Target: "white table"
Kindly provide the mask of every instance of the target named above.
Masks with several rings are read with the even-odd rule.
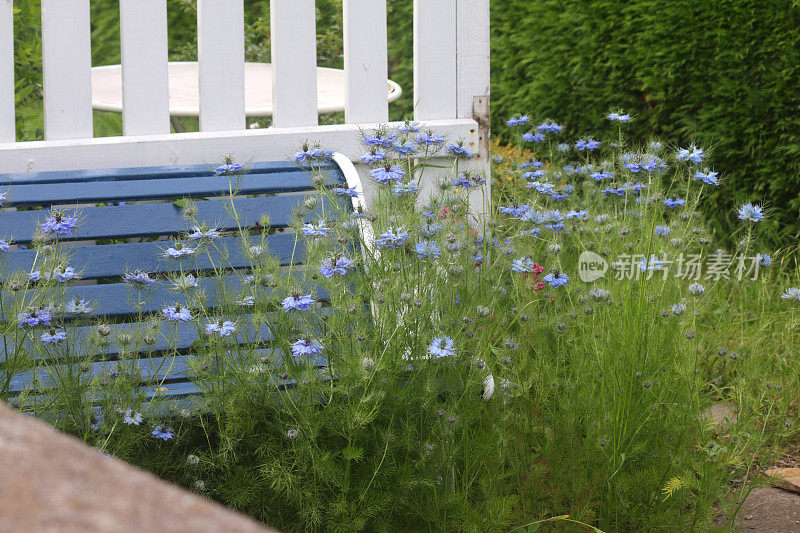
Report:
[[[168,66],[169,88],[169,110],[171,117],[199,117],[199,79],[197,62],[170,62]],[[260,117],[271,116],[273,111],[272,92],[272,64],[247,62],[245,66],[245,112],[247,117]],[[92,98],[93,109],[121,113],[123,108],[122,99],[122,74],[120,65],[111,65],[91,68]],[[338,69],[317,67],[317,104],[319,113],[329,113],[345,111],[345,71]],[[402,93],[401,86],[388,79],[387,98],[390,103],[398,99]],[[174,120],[173,125],[180,126]]]

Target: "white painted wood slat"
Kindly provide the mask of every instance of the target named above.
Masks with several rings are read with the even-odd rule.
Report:
[[[386,0],[344,0],[344,62],[346,81],[345,121],[349,123],[370,122],[388,122],[388,103],[387,98],[388,72]]]
[[[41,0],[43,72],[44,111],[45,138],[51,140],[81,138],[92,138],[93,132],[91,97],[91,76],[90,15],[89,0]]]
[[[138,135],[164,133],[170,132],[169,106],[167,18],[166,0],[120,0],[120,16],[123,104],[123,135]]]
[[[456,118],[457,71],[456,66],[457,55],[456,44],[456,0],[414,0],[414,93],[415,119],[420,120]]]
[[[471,118],[473,114],[473,97],[489,95],[490,83],[490,0],[457,0],[457,26],[458,30],[457,39],[457,99],[458,118]]]
[[[0,0],[0,143],[15,141],[15,100],[13,22],[13,0]]]
[[[379,124],[336,125],[289,128],[271,128],[237,131],[150,135],[131,137],[104,137],[88,139],[0,144],[0,173],[28,172],[188,164],[211,164],[230,153],[236,161],[276,161],[287,160],[288,155],[295,152],[301,141],[312,139],[355,160],[363,154],[360,131],[378,128]],[[469,145],[476,140],[477,123],[470,119],[428,120],[424,125],[425,129],[451,138],[462,139]],[[398,127],[400,123],[390,123],[388,127]]]
[[[316,13],[314,0],[270,0],[271,45],[273,74],[273,126],[282,128],[301,126],[318,125],[317,104],[316,43]]]
[[[245,107],[244,32],[244,11],[243,0],[198,0],[198,53],[199,65],[200,131],[240,130],[246,128]]]

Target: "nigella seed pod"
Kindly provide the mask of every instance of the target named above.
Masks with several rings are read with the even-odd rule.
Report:
[[[481,305],[477,307],[477,314],[480,316],[487,316],[491,314],[491,310],[487,307]]]
[[[155,337],[151,335],[146,335],[143,340],[146,345],[150,346],[154,345],[157,341]]]
[[[315,175],[312,180],[313,184],[316,186],[320,186],[324,184],[325,182],[325,177],[321,175]]]
[[[199,457],[193,454],[189,454],[187,457],[187,464],[192,465],[197,465],[199,462]]]
[[[287,431],[287,437],[291,440],[295,440],[299,435],[299,431],[296,429],[291,429]]]
[[[127,346],[131,344],[133,340],[131,335],[126,333],[121,333],[123,334],[118,335],[117,340],[118,344],[123,347]]]
[[[109,325],[107,324],[101,324],[97,326],[97,332],[100,336],[105,337],[109,336],[111,333],[111,329]]]
[[[460,265],[453,265],[449,268],[449,272],[451,276],[457,277],[462,275],[464,271],[463,267]]]
[[[15,280],[14,280],[10,282],[9,287],[12,291],[16,292],[22,289],[22,285],[19,281]]]
[[[318,202],[316,197],[312,196],[311,196],[304,201],[304,206],[308,209],[312,209],[316,207]]]

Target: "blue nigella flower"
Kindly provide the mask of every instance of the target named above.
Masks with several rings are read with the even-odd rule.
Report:
[[[176,244],[172,247],[167,248],[164,252],[165,257],[175,259],[187,256],[193,255],[196,253],[196,249],[184,245],[180,243],[174,243]]]
[[[660,150],[662,146],[662,143],[657,141],[651,141],[650,146],[649,144],[650,149],[652,152],[656,152]]]
[[[161,425],[157,425],[154,429],[151,434],[153,437],[163,439],[161,440],[167,441],[173,438],[174,434],[172,430]]]
[[[770,255],[764,254],[758,254],[758,258],[759,260],[760,266],[765,267],[769,267],[772,263],[772,259]]]
[[[355,186],[350,188],[332,188],[332,192],[340,196],[347,196],[353,198],[357,197],[358,195],[357,191]]]
[[[578,151],[589,150],[587,151],[592,151],[598,148],[602,142],[594,140],[590,138],[585,140],[581,139],[576,142],[575,146]]]
[[[67,339],[66,333],[62,331],[53,331],[50,333],[43,333],[40,337],[41,342],[44,344],[56,344],[63,341]]]
[[[382,149],[377,150],[373,150],[372,152],[362,155],[361,158],[362,163],[369,165],[373,165],[382,161],[386,158],[386,152]]]
[[[228,175],[233,174],[239,171],[243,168],[243,163],[226,163],[228,164],[223,164],[216,168],[215,169],[215,175]]]
[[[556,272],[554,273],[550,273],[543,277],[544,281],[548,282],[550,286],[555,287],[566,286],[570,277],[563,273]]]
[[[162,309],[162,315],[167,319],[171,321],[187,322],[192,319],[191,313],[189,309],[183,308],[178,305],[173,306]]]
[[[432,223],[429,219],[427,222],[421,225],[420,230],[423,236],[427,238],[431,238],[435,236],[437,232],[442,226],[438,224]]]
[[[403,226],[395,228],[390,227],[376,239],[375,244],[379,247],[393,249],[401,247],[410,236]]]
[[[522,126],[526,124],[529,119],[528,115],[515,115],[515,116],[507,120],[506,123],[509,126]]]
[[[563,127],[553,122],[544,122],[535,128],[541,132],[548,131],[557,133],[562,131]]]
[[[404,156],[409,156],[417,151],[417,145],[410,141],[406,141],[402,143],[395,143],[392,147],[399,155]]]
[[[666,170],[667,164],[659,158],[655,156],[647,156],[641,159],[641,168],[648,172],[660,172]]]
[[[421,126],[420,122],[414,121],[406,121],[397,129],[401,133],[410,133],[419,131]]]
[[[674,199],[666,198],[668,199],[664,199],[662,203],[668,208],[672,208],[680,206],[684,206],[686,202],[685,199],[672,198]]]
[[[75,300],[71,300],[65,305],[64,309],[67,313],[75,315],[83,314],[87,314],[92,313],[93,309],[89,303],[85,300],[76,298]]]
[[[447,146],[446,151],[451,155],[458,158],[471,158],[474,154],[460,142],[456,144],[451,144]]]
[[[149,274],[141,271],[142,270],[135,270],[137,271],[125,273],[123,277],[123,281],[131,285],[142,287],[148,287],[155,283],[157,280],[150,278]]]
[[[47,233],[54,233],[62,235],[68,235],[72,234],[72,230],[77,226],[78,221],[75,217],[71,217],[61,213],[54,213],[41,224],[41,229]]]
[[[786,299],[788,300],[792,299],[800,301],[800,288],[787,288],[781,296],[782,299]]]
[[[400,182],[407,173],[397,165],[388,165],[371,170],[371,176],[381,184],[385,184],[392,180]]]
[[[438,258],[441,254],[441,250],[436,242],[432,241],[423,241],[416,244],[416,252],[419,258],[432,257]]]
[[[597,171],[590,174],[589,177],[593,178],[596,181],[601,181],[605,179],[614,179],[614,171],[604,171],[600,170],[602,171]]]
[[[676,159],[679,161],[689,161],[696,164],[702,162],[704,157],[704,153],[702,149],[697,147],[693,144],[688,148],[680,149],[676,155]]]
[[[2,192],[4,193],[0,193],[0,206],[2,206],[7,199],[7,192]]]
[[[438,135],[433,134],[431,131],[427,133],[418,135],[416,138],[417,144],[423,144],[427,146],[440,145],[444,143],[444,136]]]
[[[48,310],[36,310],[32,309],[22,313],[18,313],[17,317],[18,321],[18,327],[22,328],[26,326],[32,327],[40,325],[50,325],[52,317]]]
[[[522,257],[524,258],[517,259],[512,262],[511,270],[521,273],[526,273],[531,272],[534,267],[535,263],[531,258],[527,257]]]
[[[326,225],[326,220],[319,220],[316,224],[308,223],[304,224],[301,229],[304,235],[309,236],[320,236],[324,237],[327,236],[330,229]]]
[[[320,273],[327,278],[330,278],[337,274],[342,275],[346,275],[349,269],[354,266],[354,261],[345,257],[341,256],[327,259],[323,261],[320,267]]]
[[[401,182],[395,186],[392,193],[396,196],[402,196],[413,195],[419,190],[419,186],[412,183],[405,183]]]
[[[282,302],[282,306],[285,311],[297,310],[302,311],[309,310],[310,308],[315,302],[310,293],[306,295],[300,295],[298,292],[285,298]]]
[[[669,235],[670,231],[669,227],[664,225],[660,225],[655,227],[654,231],[656,235],[661,236],[665,236]]]
[[[718,173],[705,169],[705,172],[697,171],[693,177],[694,180],[698,180],[710,185],[717,185],[719,184],[717,176]]]
[[[566,143],[559,143],[557,146],[557,150],[560,152],[565,152],[569,151],[570,147],[570,145]]]
[[[758,222],[764,219],[764,215],[762,209],[760,205],[748,203],[740,207],[738,211],[738,218],[744,220],[754,222]]]
[[[236,330],[236,324],[231,321],[221,321],[216,322],[208,323],[205,328],[206,333],[210,335],[214,333],[218,334],[221,337],[226,337],[232,335]]]
[[[450,337],[444,336],[445,337],[435,338],[429,346],[427,351],[436,358],[451,356],[455,355],[454,342]]]
[[[218,230],[213,228],[205,230],[197,226],[193,226],[193,233],[188,234],[188,238],[194,240],[205,239],[214,240],[220,237],[220,234]]]
[[[369,146],[379,146],[385,148],[391,148],[392,144],[399,134],[397,132],[391,133],[385,133],[378,131],[374,136],[364,135],[363,142]]]
[[[502,207],[498,207],[498,211],[502,213],[510,215],[515,217],[519,217],[523,215],[523,214],[530,209],[530,205],[524,204],[523,205],[509,206]]]
[[[663,262],[656,256],[652,255],[649,260],[645,257],[643,257],[638,265],[640,270],[643,272],[662,269],[664,266]]]
[[[10,243],[2,239],[0,239],[0,252],[8,252],[10,249]]]
[[[143,418],[141,413],[135,412],[129,407],[123,414],[123,423],[130,425],[138,425],[142,422]]]
[[[522,135],[522,139],[527,142],[534,142],[538,143],[544,141],[546,137],[543,133],[538,133],[529,132]]]
[[[323,346],[317,341],[313,339],[302,338],[291,344],[292,353],[294,357],[299,358],[310,355],[315,356],[319,354],[323,351]]]
[[[629,122],[631,119],[630,115],[628,114],[611,113],[607,115],[607,118],[612,121],[617,121],[625,123]]]

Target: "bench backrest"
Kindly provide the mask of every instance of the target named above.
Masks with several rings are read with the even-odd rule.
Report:
[[[148,395],[185,396],[200,392],[193,380],[193,350],[209,340],[192,323],[164,323],[148,335],[154,319],[165,307],[186,304],[171,287],[175,274],[223,273],[219,276],[199,276],[199,288],[205,292],[210,315],[221,305],[219,314],[242,322],[250,320],[254,309],[244,299],[255,290],[247,277],[255,252],[241,242],[242,227],[252,236],[252,246],[264,246],[280,263],[282,275],[293,275],[290,266],[304,263],[304,240],[287,227],[298,209],[303,209],[305,221],[315,222],[323,205],[306,205],[314,176],[294,163],[258,163],[246,166],[241,176],[216,175],[211,166],[162,167],[13,175],[0,175],[0,193],[8,192],[8,200],[0,213],[0,239],[13,242],[12,249],[4,254],[8,272],[15,272],[23,287],[1,292],[7,321],[17,320],[8,311],[16,300],[36,293],[33,280],[67,274],[54,264],[73,268],[80,278],[56,284],[65,294],[58,300],[91,307],[90,313],[52,310],[52,324],[72,323],[76,328],[71,344],[91,345],[89,359],[81,362],[86,377],[107,375],[118,370],[120,356],[138,369],[143,387],[150,387]],[[35,249],[30,245],[41,225],[56,211],[80,221],[71,234],[58,236],[65,255],[52,263],[41,245]],[[24,390],[35,395],[51,385],[57,367],[44,360],[33,369],[13,375],[10,393],[17,394]],[[186,246],[193,247],[193,219],[221,232],[219,238],[204,240],[208,251],[180,259],[165,258],[165,252],[178,240]],[[130,300],[138,294],[122,277],[139,269],[156,279],[143,306],[135,307]],[[258,346],[265,353],[270,352],[270,327],[265,323],[250,331],[253,337],[237,341]],[[330,162],[319,168],[328,184],[340,185],[345,182],[341,169]],[[324,303],[326,294],[314,287],[313,279],[298,285]],[[73,358],[72,345],[67,352],[31,350],[43,357]],[[99,321],[111,324],[106,342],[97,343]],[[0,355],[0,363],[18,347],[7,337]],[[227,295],[238,295],[239,307],[221,299],[221,282]],[[39,327],[24,342],[33,344],[49,328]],[[350,198],[343,198],[336,209],[352,211]],[[238,192],[234,199],[230,194],[232,188]],[[125,332],[131,344],[125,345]],[[321,357],[318,366],[326,365]]]

